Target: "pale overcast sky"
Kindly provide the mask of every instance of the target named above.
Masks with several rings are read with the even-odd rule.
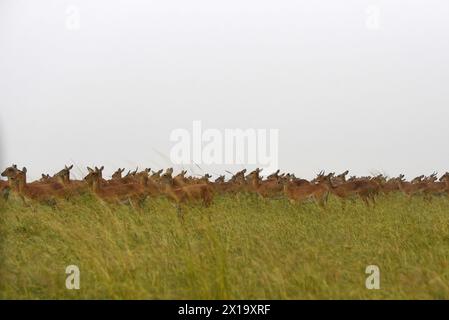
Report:
[[[279,165],[281,170],[295,172],[299,176],[311,177],[319,170],[343,171],[349,168],[353,174],[363,175],[379,171],[393,176],[404,171],[408,176],[449,170],[449,4],[448,0],[404,1],[323,0],[317,1],[279,0],[275,1],[255,0],[155,0],[151,1],[117,0],[0,0],[0,163],[3,167],[12,163],[27,167],[32,179],[44,172],[53,173],[70,162],[83,169],[87,165],[106,165],[108,174],[118,166],[163,168],[170,165],[170,133],[177,128],[192,130],[192,121],[200,119],[204,128],[279,129]],[[237,167],[188,167],[198,173],[205,171],[216,173]]]

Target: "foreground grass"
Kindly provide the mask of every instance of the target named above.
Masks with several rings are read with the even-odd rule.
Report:
[[[326,212],[311,204],[295,206],[284,200],[261,200],[253,196],[241,195],[237,197],[217,197],[212,207],[205,209],[195,205],[187,208],[184,224],[178,218],[175,208],[165,199],[149,199],[141,212],[126,206],[106,206],[88,196],[59,204],[57,209],[39,205],[27,207],[14,200],[0,205],[0,298],[45,299],[49,298],[174,299],[314,299],[320,298],[367,299],[449,299],[449,198],[440,198],[428,203],[420,199],[410,201],[399,195],[380,199],[375,209],[365,208],[360,201],[351,204],[343,211],[338,200],[332,198]],[[381,272],[381,290],[369,290],[365,289],[366,265],[379,265]],[[81,271],[81,290],[67,290],[65,268],[74,263]]]

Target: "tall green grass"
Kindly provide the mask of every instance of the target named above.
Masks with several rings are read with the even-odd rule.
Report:
[[[449,299],[449,198],[436,198],[430,203],[418,198],[409,200],[400,195],[379,198],[376,208],[367,208],[359,201],[348,204],[344,211],[338,199],[331,198],[327,209],[323,210],[312,203],[293,205],[285,200],[263,200],[254,196],[241,194],[237,197],[227,196],[217,197],[209,209],[193,205],[184,209],[185,219],[181,221],[174,206],[164,198],[147,200],[142,210],[136,210],[131,207],[105,205],[89,196],[59,203],[57,208],[35,204],[27,206],[14,199],[0,205],[0,298],[57,299],[103,298],[118,299],[328,299]],[[381,268],[381,289],[368,291],[365,286],[365,267],[374,264]],[[68,291],[65,286],[65,267],[72,264],[77,265],[81,273],[81,289]]]

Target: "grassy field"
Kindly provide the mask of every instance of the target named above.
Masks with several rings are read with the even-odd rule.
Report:
[[[384,299],[449,299],[449,198],[434,199],[430,204],[416,197],[410,201],[400,195],[380,198],[375,209],[367,208],[359,201],[348,205],[344,211],[337,199],[331,199],[328,208],[324,211],[311,203],[296,207],[285,200],[262,200],[250,195],[241,195],[237,197],[217,197],[210,209],[193,206],[186,209],[184,224],[178,219],[176,210],[170,202],[164,199],[147,200],[143,211],[137,211],[127,206],[107,206],[88,196],[59,204],[57,209],[42,205],[27,207],[15,200],[1,204],[0,221],[0,298],[23,298],[38,299],[55,298],[168,299]],[[381,289],[368,291],[365,286],[365,267],[372,264],[380,266]],[[73,264],[79,267],[81,274],[81,289],[67,291],[65,268]]]

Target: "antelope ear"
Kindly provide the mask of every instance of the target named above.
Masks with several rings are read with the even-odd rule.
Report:
[[[71,170],[73,168],[73,164],[71,165],[66,169]]]
[[[89,173],[93,173],[94,171],[92,168],[88,167],[87,166],[87,171],[88,169]]]
[[[15,169],[17,169],[17,165],[15,164],[14,164],[11,166]]]
[[[99,170],[99,171],[103,171],[104,167],[103,165]]]
[[[42,178],[46,178],[46,175],[45,174],[41,174]]]
[[[27,171],[26,167],[23,167],[22,172],[24,173],[28,172]]]

